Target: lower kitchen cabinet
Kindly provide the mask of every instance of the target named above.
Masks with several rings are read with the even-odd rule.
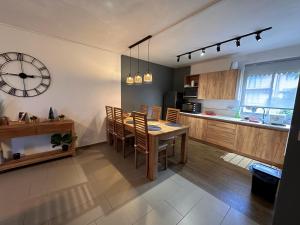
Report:
[[[284,154],[286,146],[286,144],[288,136],[288,132],[284,132],[280,131],[265,129],[259,129],[258,143],[256,151],[255,156],[261,159],[276,163],[277,164],[283,164],[284,158]]]
[[[271,129],[268,129],[245,125],[208,119],[196,117],[181,115],[180,118],[181,123],[190,126],[189,135],[190,137],[226,148],[230,151],[236,152],[254,159],[263,161],[270,164],[279,165],[283,165],[286,144],[288,136],[288,132]]]
[[[196,139],[203,140],[205,139],[206,131],[206,121],[205,119],[197,118],[198,117],[182,116],[181,114],[180,119],[180,123],[186,125],[190,127],[189,132],[189,136]]]
[[[217,121],[209,120],[207,120],[207,127],[206,132],[205,141],[230,149],[235,149],[236,131],[236,124],[229,123]]]
[[[259,129],[255,127],[238,125],[237,128],[236,148],[236,151],[241,152],[239,153],[245,154],[251,156],[255,156],[256,152],[256,149],[258,145]]]

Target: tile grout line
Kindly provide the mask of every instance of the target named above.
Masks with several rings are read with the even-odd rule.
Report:
[[[221,222],[220,221],[220,225],[222,225],[222,224],[224,221],[229,212],[232,208],[231,205],[228,210],[224,216]]]

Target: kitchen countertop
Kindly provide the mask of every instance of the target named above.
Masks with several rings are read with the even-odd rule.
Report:
[[[180,112],[181,114],[194,117],[199,117],[209,119],[222,121],[226,122],[230,122],[239,124],[252,126],[264,128],[277,130],[284,131],[289,131],[290,129],[290,125],[280,126],[273,125],[269,124],[264,124],[260,123],[252,122],[238,118],[230,117],[226,116],[214,115],[216,116],[201,114],[203,113],[197,114],[182,112]]]

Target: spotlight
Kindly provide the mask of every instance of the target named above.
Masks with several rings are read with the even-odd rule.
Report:
[[[180,56],[177,56],[177,62],[181,61],[180,60]]]
[[[204,56],[205,54],[205,49],[202,49],[200,56]]]
[[[220,52],[221,51],[220,44],[217,44],[217,52]]]
[[[191,59],[191,53],[188,54],[188,59]]]
[[[256,33],[256,39],[258,42],[262,40],[261,35],[260,37],[260,32]]]
[[[240,47],[240,38],[236,39],[236,46],[239,47]]]

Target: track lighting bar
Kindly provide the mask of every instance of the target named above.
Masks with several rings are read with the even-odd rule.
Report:
[[[208,46],[202,47],[200,48],[192,51],[186,52],[182,54],[176,56],[177,58],[177,62],[179,62],[181,56],[188,55],[188,58],[191,59],[191,54],[198,51],[202,51],[201,55],[203,55],[204,52],[205,54],[205,50],[209,48],[214,47],[216,46],[217,51],[220,52],[221,50],[221,45],[225,43],[232,42],[230,41],[234,41],[236,42],[236,46],[239,47],[241,39],[247,37],[247,36],[256,35],[255,37],[257,41],[260,41],[262,39],[260,35],[263,32],[272,29],[272,27],[268,27],[268,28],[263,29],[255,31],[255,32],[248,33],[244,35],[243,35],[233,38],[220,42]]]

